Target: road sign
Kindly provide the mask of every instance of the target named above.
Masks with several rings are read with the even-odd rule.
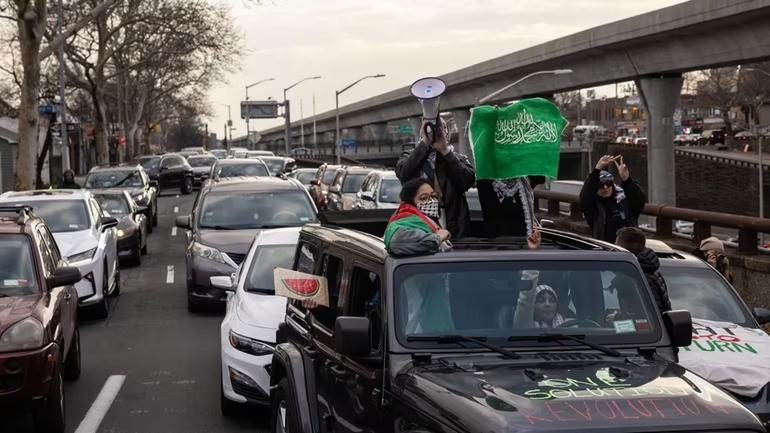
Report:
[[[56,112],[56,107],[52,105],[40,105],[39,108],[39,113],[47,114],[51,114]]]
[[[356,144],[356,140],[352,139],[350,140],[341,140],[341,145],[344,146],[355,146]]]
[[[70,132],[75,132],[76,130],[76,124],[68,123],[67,126],[67,131]],[[56,132],[60,132],[61,128],[61,124],[57,123],[52,126],[52,130]]]
[[[241,108],[241,118],[245,120],[248,112],[250,119],[271,119],[279,117],[278,112],[278,102],[274,100],[270,100],[266,101],[242,101],[240,106]]]
[[[397,132],[400,133],[412,133],[413,131],[412,126],[410,125],[399,125],[397,128]]]

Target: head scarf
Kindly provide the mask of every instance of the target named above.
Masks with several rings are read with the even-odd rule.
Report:
[[[564,322],[563,317],[557,312],[551,321],[551,323],[539,321],[536,319],[534,319],[536,327],[543,328],[552,328],[556,327]],[[536,292],[536,299],[539,294],[544,291],[548,292],[558,301],[558,296],[553,288],[547,285],[540,285],[535,288]]]
[[[706,252],[704,251],[716,250],[724,252],[724,246],[722,241],[715,237],[710,237],[703,240],[700,245],[700,250]]]
[[[451,133],[449,130],[447,122],[442,118],[440,118],[443,133],[445,136],[447,143],[449,143],[451,138]],[[429,155],[428,160],[434,170],[435,169],[436,153],[435,149],[431,148],[431,151]],[[424,131],[421,129],[419,138],[421,142],[424,139],[425,135]],[[453,146],[449,145],[448,148],[451,153],[454,149]]]
[[[615,184],[612,174],[607,171],[602,170],[599,177],[601,182],[612,182],[614,187],[614,197],[617,203],[619,203],[626,198],[625,194],[623,189]]]

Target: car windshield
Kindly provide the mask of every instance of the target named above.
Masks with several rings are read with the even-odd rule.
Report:
[[[27,202],[23,201],[14,202],[13,205],[18,206],[26,205],[32,207],[34,213],[44,221],[52,233],[69,232],[87,230],[90,226],[90,218],[87,211],[85,202],[81,199],[72,199],[70,200],[36,200]]]
[[[85,188],[94,189],[104,188],[139,187],[144,186],[142,177],[138,171],[115,171],[93,172],[88,175],[85,181]]]
[[[217,149],[209,151],[217,158],[223,158],[227,156],[227,151],[223,149]]]
[[[345,178],[343,182],[342,189],[342,193],[357,193],[360,189],[362,184],[368,173],[358,173],[354,174],[348,174]]]
[[[259,247],[256,252],[255,256],[248,273],[248,277],[244,283],[244,290],[257,290],[270,292],[274,291],[274,269],[279,267],[289,269],[292,267],[296,249],[296,243],[289,245],[271,245]]]
[[[193,167],[208,167],[212,165],[216,161],[215,157],[197,157],[188,159],[188,163]]]
[[[285,162],[283,159],[271,159],[263,158],[262,160],[268,167],[270,174],[275,176],[279,175],[283,171]]]
[[[269,174],[264,164],[259,161],[255,161],[254,163],[224,164],[221,163],[216,165],[216,176],[223,178],[228,177],[251,176],[261,176],[268,177]]]
[[[153,169],[158,168],[161,158],[159,157],[152,157],[148,158],[141,158],[136,161],[144,168],[147,169]]]
[[[481,210],[480,200],[479,199],[478,192],[476,191],[468,191],[466,194],[466,199],[470,210]]]
[[[304,185],[309,185],[311,180],[315,177],[315,172],[313,171],[308,171],[304,172],[301,172],[297,173],[296,177],[299,181],[301,183]]]
[[[749,313],[740,303],[734,291],[724,279],[712,268],[698,267],[668,266],[662,265],[659,270],[664,277],[673,309],[684,309],[689,311],[694,319],[701,319],[734,323],[746,327],[755,327],[754,322]]]
[[[39,292],[32,253],[30,246],[30,242],[27,236],[19,234],[2,234],[0,237],[0,296],[22,296],[35,294]]]
[[[309,198],[305,192],[293,190],[285,192],[217,192],[206,195],[203,202],[199,223],[200,228],[233,229],[251,229],[293,226],[300,226],[313,222],[317,222],[316,215]]]
[[[538,336],[544,333],[554,333],[580,335],[600,344],[625,343],[653,343],[659,340],[661,332],[649,292],[640,272],[632,263],[612,261],[607,262],[578,260],[566,261],[501,261],[406,264],[396,267],[394,283],[397,335],[400,341],[408,341],[410,336],[425,337],[444,335],[459,335],[473,337],[485,337],[507,345],[509,338]],[[608,309],[604,302],[601,275],[606,272],[614,273],[617,290],[622,294],[618,309]],[[406,347],[421,347],[424,343],[407,342]],[[512,344],[528,344],[520,341]]]
[[[400,203],[401,182],[397,179],[384,179],[381,184],[379,200],[382,203]]]
[[[104,211],[108,212],[112,216],[119,217],[130,214],[130,209],[124,195],[118,194],[96,194],[95,197]]]

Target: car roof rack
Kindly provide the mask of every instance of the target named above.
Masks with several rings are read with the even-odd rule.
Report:
[[[0,213],[5,212],[19,214],[16,223],[19,225],[26,225],[27,221],[34,215],[32,206],[27,205],[15,206],[0,206]]]

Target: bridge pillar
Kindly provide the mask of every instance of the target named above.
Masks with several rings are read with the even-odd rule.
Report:
[[[374,141],[378,143],[383,142],[387,139],[387,123],[378,123],[369,125],[369,128]]]
[[[470,109],[462,109],[460,110],[456,110],[452,112],[457,129],[458,139],[458,145],[456,151],[461,154],[467,156],[471,164],[475,165],[472,149],[471,149],[469,137],[466,133],[466,127],[470,119]]]
[[[422,120],[420,116],[415,118],[410,118],[409,121],[412,128],[413,133],[414,137],[414,141],[415,145],[419,142],[420,138],[421,128],[422,124]]]
[[[674,127],[673,118],[674,112],[679,103],[684,78],[678,74],[673,76],[661,76],[640,78],[636,81],[646,108],[648,112],[649,131],[648,138],[648,201],[657,204],[675,206],[676,200],[674,145]]]

